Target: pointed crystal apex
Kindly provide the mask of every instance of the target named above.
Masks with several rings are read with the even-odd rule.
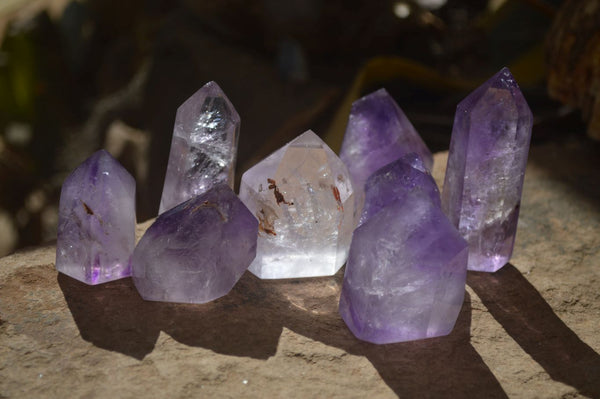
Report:
[[[224,184],[218,184],[206,192],[187,201],[161,214],[149,228],[139,242],[132,256],[132,278],[141,296],[146,300],[191,303],[206,303],[227,294],[239,279],[254,258],[256,251],[257,221],[230,188]]]
[[[234,107],[218,85],[214,82],[209,82],[196,92],[178,108],[160,208],[160,213],[186,200],[207,190],[214,185],[220,183],[226,183],[233,187],[235,163],[239,134],[240,118]]]
[[[130,272],[129,260],[134,248],[135,218],[135,180],[107,151],[101,150],[92,155],[67,177],[62,187],[59,208],[59,218],[57,236],[56,266],[57,270],[87,284],[98,284],[129,276]]]
[[[507,263],[512,253],[516,231],[524,176],[527,160],[533,120],[532,114],[516,82],[508,70],[504,68],[468,96],[458,105],[454,123],[442,198],[442,206],[449,218],[469,243],[469,270],[495,272]]]
[[[360,201],[365,182],[370,175],[380,168],[406,154],[413,152],[419,155],[425,167],[430,170],[433,163],[433,156],[417,132],[404,113],[385,89],[380,89],[357,100],[353,103],[339,156],[348,168]]]
[[[346,167],[330,148],[312,131],[307,131],[278,150],[243,174],[239,196],[259,221],[259,231],[257,255],[249,270],[259,277],[266,279],[308,277],[332,275],[342,266],[346,259],[354,221],[354,201],[352,185]]]

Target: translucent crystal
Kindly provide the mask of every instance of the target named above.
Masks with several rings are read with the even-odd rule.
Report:
[[[192,303],[204,303],[220,297],[228,293],[251,263],[256,253],[257,221],[231,189],[226,184],[218,184],[208,191],[181,204],[160,215],[149,228],[139,242],[132,257],[132,274],[135,285],[143,298],[147,300]]]
[[[161,200],[159,214],[191,198],[204,192],[217,183],[227,183],[233,188],[235,163],[239,136],[240,118],[235,109],[218,85],[214,82],[209,82],[201,88],[180,106],[177,111],[167,170]]]
[[[355,191],[358,195],[358,201],[361,206],[364,185],[368,177],[380,168],[406,154],[413,152],[418,154],[427,169],[431,170],[433,158],[431,153],[409,120],[394,100],[385,89],[380,89],[355,101],[352,106],[340,153],[340,157],[347,167],[354,183]]]
[[[458,105],[453,128],[442,199],[443,208],[449,218],[469,243],[469,270],[493,272],[506,265],[512,253],[516,232],[525,169],[527,161],[532,125],[532,114],[517,84],[508,69],[504,68],[472,93]]]
[[[419,156],[415,153],[410,153],[387,165],[378,170],[370,176],[365,185],[365,201],[360,220],[358,225],[361,225],[385,207],[395,201],[403,200],[405,196],[415,191],[420,191],[425,193],[436,206],[441,207],[440,194],[435,181],[423,164]]]
[[[130,259],[135,243],[135,180],[107,151],[100,150],[86,160],[66,178],[62,187],[59,208],[59,217],[57,235],[56,270],[88,284],[97,284],[130,276]]]
[[[452,329],[458,316],[464,297],[467,261],[467,244],[439,208],[426,193],[415,191],[388,205],[355,230],[345,271],[340,301],[340,314],[352,332],[359,339],[379,344],[398,342],[447,335]]]
[[[346,167],[327,145],[313,131],[307,131],[250,169],[242,176],[240,197],[259,221],[259,231],[257,255],[249,270],[261,278],[268,279],[333,275],[346,261],[354,220],[354,206],[353,189]]]

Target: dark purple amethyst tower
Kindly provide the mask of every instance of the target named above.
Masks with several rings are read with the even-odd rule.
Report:
[[[505,265],[511,257],[516,233],[522,189],[530,142],[532,125],[532,114],[516,82],[508,69],[504,68],[472,93],[458,105],[453,128],[442,198],[443,208],[451,221],[469,243],[469,270],[493,272]]]
[[[376,171],[374,174],[369,177],[365,185],[365,201],[360,220],[359,225],[361,225],[385,207],[395,201],[403,200],[405,196],[415,191],[424,192],[435,205],[441,208],[440,198],[440,194],[435,181],[423,164],[419,156],[415,153],[410,153]]]
[[[379,344],[407,341],[445,335],[452,330],[462,305],[464,297],[468,249],[466,242],[426,192],[416,190],[408,192],[400,199],[387,205],[354,231],[343,282],[339,308],[341,316],[357,338]]]
[[[418,154],[427,169],[431,170],[433,162],[432,154],[406,116],[394,100],[385,89],[381,89],[359,99],[353,103],[340,153],[340,158],[346,165],[353,180],[353,185],[358,194],[359,203],[364,185],[368,177],[380,168],[389,163],[408,153],[414,152]]]
[[[88,284],[98,284],[130,276],[130,259],[135,243],[135,180],[107,151],[100,150],[86,160],[65,179],[61,191],[57,237],[56,270]]]
[[[249,266],[256,254],[258,222],[227,184],[218,184],[208,191],[185,202],[161,214],[145,233],[136,247],[132,259],[132,274],[135,285],[142,297],[147,300],[173,302],[196,303],[206,303],[227,294]]]

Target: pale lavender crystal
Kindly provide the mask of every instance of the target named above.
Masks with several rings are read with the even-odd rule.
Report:
[[[107,151],[100,150],[86,160],[66,178],[62,187],[59,208],[59,216],[57,236],[56,267],[58,271],[88,284],[98,284],[130,276],[130,259],[135,243],[135,180]]]
[[[161,214],[145,233],[136,247],[132,259],[132,275],[136,288],[144,299],[155,301],[194,303],[206,303],[227,294],[243,274],[255,257],[258,228],[258,222],[227,184],[218,184],[208,191],[187,201]]]
[[[239,136],[240,118],[234,107],[220,88],[215,82],[208,82],[178,108],[175,123],[168,164],[160,205],[159,214],[191,198],[204,192],[217,183],[228,183],[231,188],[234,183],[234,172]]]
[[[469,243],[469,270],[494,272],[506,264],[511,256],[515,238],[525,169],[527,161],[532,125],[532,114],[517,84],[508,69],[504,68],[472,93],[458,105],[453,128],[442,199],[443,208],[449,218]]]
[[[391,203],[355,230],[345,271],[339,307],[342,318],[357,338],[370,342],[380,344],[399,342],[445,335],[452,331],[463,302],[465,287],[467,260],[467,243],[450,223],[442,211],[425,193],[412,191],[401,200]]]
[[[385,89],[381,89],[359,99],[353,103],[340,153],[340,157],[347,167],[352,178],[355,189],[361,192],[368,177],[380,168],[408,153],[414,152],[418,154],[427,169],[431,170],[433,158],[431,153],[409,120],[394,100]]]
[[[365,201],[360,220],[359,225],[361,225],[392,202],[400,200],[414,191],[420,191],[425,193],[436,206],[441,207],[440,198],[440,194],[435,181],[423,164],[419,156],[415,153],[410,153],[387,165],[381,168],[369,177],[365,185]]]

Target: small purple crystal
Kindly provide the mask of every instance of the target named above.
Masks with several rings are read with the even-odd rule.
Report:
[[[348,168],[356,191],[361,192],[368,177],[380,168],[408,153],[413,152],[418,154],[427,169],[431,170],[433,158],[431,153],[409,120],[394,100],[385,89],[381,89],[359,99],[353,103],[339,156]]]
[[[98,284],[130,276],[130,259],[135,243],[135,180],[106,150],[99,150],[86,160],[65,179],[61,191],[57,237],[56,270],[88,284]]]
[[[508,69],[504,68],[467,97],[458,105],[453,128],[442,199],[443,208],[451,221],[469,243],[469,270],[494,272],[506,264],[511,256],[515,238],[525,169],[527,161],[532,125],[532,114],[517,84]]]
[[[173,302],[196,303],[206,303],[227,294],[243,274],[255,257],[258,229],[258,222],[227,184],[218,184],[208,191],[185,202],[161,214],[149,228],[139,242],[132,257],[132,274],[135,285],[142,297],[147,300]]]
[[[440,198],[440,194],[434,179],[429,173],[416,153],[410,153],[381,168],[369,177],[365,185],[365,201],[361,217],[359,222],[359,226],[361,225],[392,202],[400,200],[414,191],[421,191],[425,193],[436,206],[441,207]]]
[[[468,245],[438,207],[425,192],[414,191],[405,195],[404,199],[391,203],[355,230],[346,267],[340,301],[340,314],[352,332],[359,339],[378,344],[392,343],[446,335],[452,330],[463,302],[465,287]]]
[[[239,136],[240,118],[234,107],[218,85],[214,82],[208,82],[179,107],[177,111],[167,170],[161,200],[159,214],[191,198],[204,192],[217,183],[227,183],[233,188],[235,163]]]

